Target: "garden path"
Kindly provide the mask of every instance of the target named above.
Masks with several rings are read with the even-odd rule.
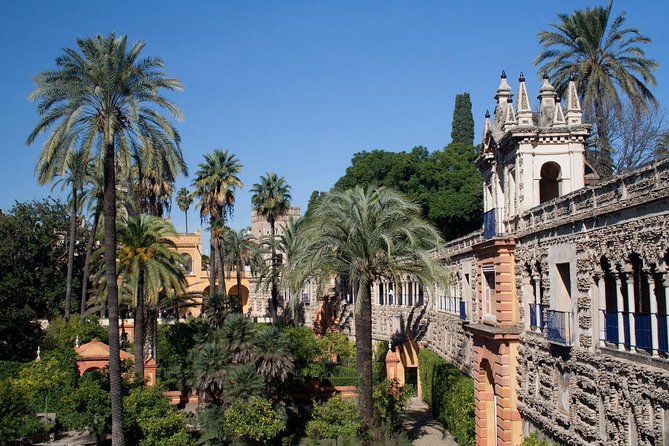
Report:
[[[435,420],[430,411],[428,406],[420,398],[414,397],[410,399],[405,411],[401,416],[402,422],[414,446],[458,446],[450,433],[446,430],[442,424]]]

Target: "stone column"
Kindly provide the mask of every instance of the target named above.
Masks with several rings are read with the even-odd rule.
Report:
[[[535,313],[535,317],[537,328],[534,329],[538,332],[542,332],[541,321],[541,276],[536,270],[532,276],[534,283],[534,293]]]
[[[598,313],[597,315],[599,323],[599,345],[604,347],[606,338],[606,288],[605,273],[603,272],[597,272],[594,277],[594,282],[597,286],[598,298]]]
[[[625,271],[626,276],[628,310],[628,315],[630,338],[630,350],[635,352],[636,348],[635,314],[634,285],[634,275],[633,270],[631,265],[628,266]]]
[[[669,314],[669,272],[666,265],[663,270],[660,271],[662,275],[662,285],[665,291],[664,296],[665,301],[664,304],[665,312]],[[669,316],[665,316],[665,324],[669,322]],[[669,330],[667,330],[667,337],[669,338]],[[669,342],[669,339],[666,340]]]
[[[624,350],[624,327],[623,312],[624,306],[620,273],[614,272],[614,276],[616,284],[617,306],[618,328],[618,350]]]
[[[651,351],[653,356],[659,356],[658,318],[657,311],[658,311],[657,304],[657,298],[655,292],[653,273],[650,268],[646,267],[643,271],[647,278],[650,308],[651,328]]]

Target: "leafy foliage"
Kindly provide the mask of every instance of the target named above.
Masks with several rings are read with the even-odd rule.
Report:
[[[355,400],[342,398],[341,396],[336,395],[322,403],[315,402],[314,406],[312,419],[307,425],[306,433],[309,438],[314,439],[335,439],[339,438],[352,439],[357,438],[359,432],[362,427],[362,422],[356,406]]]
[[[0,444],[5,445],[13,444],[17,440],[27,435],[40,431],[40,425],[38,421],[35,417],[35,411],[28,402],[26,396],[19,387],[13,384],[11,380],[2,380],[0,383]]]
[[[405,407],[410,397],[415,391],[409,386],[400,387],[398,380],[385,380],[374,386],[373,399],[374,397],[374,407],[380,419],[382,425],[393,427],[399,424],[399,415]]]
[[[376,343],[374,351],[374,361],[372,365],[373,368],[372,373],[373,384],[377,384],[382,383],[386,378],[386,366],[385,361],[386,355],[388,351],[388,346],[387,342],[381,341]]]
[[[289,350],[293,357],[294,365],[294,379],[301,384],[305,384],[314,379],[320,378],[324,376],[325,370],[323,362],[324,353],[321,344],[311,328],[301,326],[286,326],[283,330],[288,339],[288,344]]]
[[[190,446],[196,444],[185,429],[185,421],[183,415],[170,406],[167,399],[162,395],[162,388],[159,386],[133,388],[123,401],[124,411],[124,429],[128,443],[143,446]]]
[[[422,385],[422,398],[430,407],[435,417],[447,427],[460,445],[473,445],[475,440],[474,391],[473,381],[453,366],[447,363],[434,352],[426,348],[419,350],[420,377]]]
[[[477,154],[473,146],[454,142],[442,150],[429,153],[425,147],[416,147],[410,152],[389,152],[377,150],[355,154],[344,176],[339,179],[335,185],[336,189],[345,190],[359,185],[364,187],[371,185],[391,187],[403,193],[410,199],[420,204],[423,215],[439,228],[446,239],[453,239],[480,228],[482,224],[482,179],[474,164]]]
[[[95,339],[108,343],[108,331],[98,323],[97,317],[91,316],[83,324],[78,320],[71,319],[69,322],[64,318],[59,317],[51,320],[48,327],[45,332],[42,345],[45,350],[64,349],[73,348],[78,337],[81,345]]]
[[[535,433],[534,433],[529,436],[524,438],[522,444],[521,442],[521,446],[551,446],[554,444],[550,442],[539,438]]]
[[[280,412],[276,410],[272,407],[272,402],[257,396],[253,396],[248,402],[237,401],[225,412],[224,419],[225,428],[229,435],[235,437],[242,439],[252,440],[260,444],[264,444],[276,437],[279,433],[285,429],[285,423]]]
[[[98,380],[91,374],[87,374],[82,377],[75,389],[63,397],[61,408],[58,414],[59,418],[65,427],[69,429],[81,431],[86,429],[97,437],[108,431],[111,426],[111,417],[110,396],[109,391],[102,386],[100,380]]]

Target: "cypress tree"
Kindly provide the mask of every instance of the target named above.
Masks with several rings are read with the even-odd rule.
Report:
[[[474,135],[474,123],[471,108],[470,94],[465,92],[465,93],[456,95],[453,116],[451,137],[453,143],[463,143],[467,145],[473,145]]]

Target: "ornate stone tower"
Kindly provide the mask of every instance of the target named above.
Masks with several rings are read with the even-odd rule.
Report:
[[[484,177],[485,238],[503,235],[513,228],[506,225],[520,214],[546,201],[582,188],[586,183],[586,175],[593,175],[585,160],[585,141],[592,126],[582,123],[582,113],[575,83],[570,79],[565,103],[566,115],[554,88],[545,74],[539,93],[539,111],[535,114],[531,108],[524,77],[521,72],[519,80],[516,112],[513,106],[511,89],[503,72],[495,97],[497,101],[492,124],[488,112],[486,116],[481,153],[477,165]]]

